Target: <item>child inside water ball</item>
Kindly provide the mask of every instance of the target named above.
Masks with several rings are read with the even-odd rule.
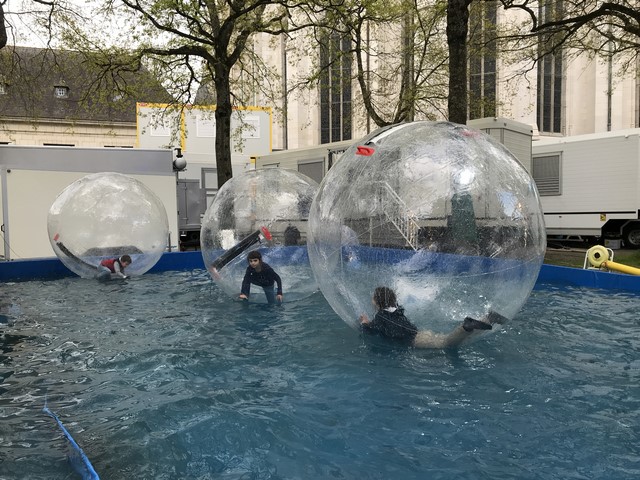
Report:
[[[448,334],[437,333],[429,330],[418,331],[417,327],[410,322],[404,314],[404,309],[398,305],[395,292],[387,287],[377,287],[374,292],[372,300],[376,313],[372,321],[365,313],[360,315],[359,319],[362,330],[367,333],[374,334],[420,348],[444,348],[458,346],[471,337],[476,331],[491,330],[494,323],[501,324],[508,320],[498,313],[491,311],[481,321],[467,316],[463,322]]]
[[[112,274],[117,277],[125,279],[129,277],[125,274],[125,270],[132,262],[131,256],[126,254],[119,257],[106,259],[102,260],[98,268],[98,278],[101,279],[109,278]]]
[[[241,288],[240,299],[247,300],[250,294],[250,288],[252,284],[262,287],[266,296],[268,303],[273,305],[276,301],[282,302],[283,297],[281,277],[266,263],[262,261],[262,256],[259,251],[255,250],[249,253],[247,259],[249,266],[247,267]],[[273,287],[277,284],[277,290]]]

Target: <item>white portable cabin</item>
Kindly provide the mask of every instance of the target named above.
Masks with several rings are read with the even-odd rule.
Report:
[[[532,173],[540,192],[548,236],[563,239],[576,236],[581,240],[591,240],[601,238],[606,241],[620,239],[629,247],[640,247],[640,132],[640,128],[620,131],[559,138],[543,138],[533,143]]]
[[[482,131],[501,143],[513,154],[529,173],[531,173],[532,145],[533,129],[530,125],[509,119],[498,117],[480,118],[466,122],[469,127]]]
[[[345,141],[324,144],[317,146],[274,152],[270,154],[262,155],[256,157],[256,169],[264,168],[278,167],[297,171],[307,176],[320,183],[326,173],[346,150],[358,140],[347,140]]]
[[[176,175],[173,169],[173,156],[171,150],[147,150],[120,148],[87,148],[46,146],[38,147],[3,145],[0,149],[0,207],[2,214],[2,230],[0,234],[4,245],[3,258],[9,260],[56,256],[48,239],[47,225],[49,209],[57,197],[68,185],[89,174],[101,172],[115,172],[125,174],[142,182],[162,200],[168,217],[170,236],[167,240],[167,248],[171,249],[171,242],[177,242],[177,208]]]
[[[326,173],[340,157],[343,152],[360,139],[354,139],[315,146],[276,152],[265,155],[261,155],[256,158],[256,168],[279,167],[295,170],[306,175],[320,183]],[[468,121],[468,126],[484,132],[491,136],[507,147],[527,170],[531,173],[532,141],[533,130],[531,126],[510,119],[490,117]]]
[[[283,151],[257,157],[256,168],[278,167],[295,170],[308,176],[320,183],[325,174],[348,148],[360,140],[357,139],[304,148]],[[530,172],[531,164],[531,146],[533,131],[532,126],[508,119],[491,117],[469,121],[468,126],[484,132],[506,146],[524,167]],[[425,229],[434,228],[446,228],[452,211],[451,201],[435,205],[430,205],[432,219],[428,221],[422,221],[418,226]],[[485,227],[492,227],[492,220],[486,212],[496,210],[492,206],[486,202],[474,205],[474,211],[483,218],[482,222]],[[496,200],[496,196],[486,195],[483,198]]]

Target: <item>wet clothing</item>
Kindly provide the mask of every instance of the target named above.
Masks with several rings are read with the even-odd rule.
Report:
[[[263,287],[263,290],[265,294],[268,304],[275,304],[276,302],[276,291],[273,285],[269,287]]]
[[[280,276],[267,264],[263,262],[261,262],[262,267],[260,272],[256,271],[253,267],[248,266],[242,283],[241,293],[249,297],[251,284],[252,284],[262,287],[266,292],[269,287],[273,291],[274,282],[277,286],[277,290],[276,295],[282,295],[282,284]]]
[[[362,328],[365,333],[376,334],[389,339],[402,341],[411,344],[414,340],[418,332],[417,327],[410,322],[404,314],[404,309],[401,307],[391,307],[383,310],[379,310],[376,314],[373,320],[368,323],[363,323]]]
[[[100,266],[105,267],[112,273],[124,273],[124,269],[121,264],[119,258],[115,258],[113,259],[107,259],[103,260],[100,262]]]

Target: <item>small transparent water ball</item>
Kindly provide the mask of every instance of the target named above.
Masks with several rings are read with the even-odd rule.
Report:
[[[138,180],[119,173],[106,172],[88,175],[72,183],[60,193],[50,208],[48,216],[48,233],[53,250],[64,265],[83,278],[95,278],[101,260],[119,257],[128,254],[133,262],[125,269],[126,276],[143,274],[155,265],[166,249],[169,231],[167,215],[163,204],[156,194]]]
[[[280,168],[268,168],[247,171],[230,179],[219,190],[214,200],[205,213],[201,228],[201,249],[204,263],[216,283],[229,295],[238,298],[248,264],[247,254],[256,249],[262,254],[262,259],[281,277],[285,302],[295,301],[309,296],[318,290],[310,265],[306,245],[309,209],[318,188],[317,182],[298,172]],[[249,301],[259,303],[267,302],[263,288],[251,284]]]
[[[481,319],[492,310],[510,319],[518,312],[533,288],[544,257],[546,240],[543,216],[536,187],[528,172],[505,147],[484,133],[453,123],[424,121],[402,124],[380,129],[348,149],[323,180],[310,212],[308,248],[311,265],[323,294],[337,314],[349,325],[357,328],[359,314],[373,315],[372,294],[377,286],[387,286],[395,291],[408,319],[420,329],[447,334],[467,316]]]

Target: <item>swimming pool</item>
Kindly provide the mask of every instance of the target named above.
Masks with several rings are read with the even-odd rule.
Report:
[[[544,285],[534,291],[521,312],[506,328],[457,352],[409,350],[362,338],[335,315],[320,294],[279,308],[233,302],[200,270],[150,274],[121,283],[101,283],[72,277],[56,280],[0,284],[0,479],[77,479],[65,458],[66,444],[52,419],[42,412],[45,399],[85,451],[102,479],[457,479],[634,479],[640,477],[640,344],[637,294]]]

